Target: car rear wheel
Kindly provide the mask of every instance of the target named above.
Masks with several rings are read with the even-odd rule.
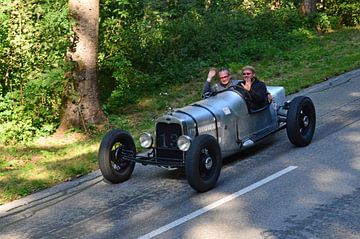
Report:
[[[218,143],[215,138],[209,135],[200,135],[193,141],[189,150],[187,154],[185,165],[185,171],[187,179],[189,183],[192,188],[199,192],[204,192],[212,189],[215,185],[219,177],[222,164],[222,161],[220,147]]]
[[[308,97],[303,96],[299,96],[295,98],[290,102],[289,109],[287,115],[287,134],[290,141],[292,143],[296,146],[301,147],[308,145],[311,141],[313,137],[315,130],[316,119],[315,108],[312,100]]]
[[[133,138],[128,132],[119,129],[115,129],[108,132],[104,137],[101,143],[99,151],[98,158],[99,166],[104,178],[113,183],[119,183],[125,181],[129,179],[135,167],[135,163],[124,159],[125,154],[135,157],[136,153],[136,150]]]

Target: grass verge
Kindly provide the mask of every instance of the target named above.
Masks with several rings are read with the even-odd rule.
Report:
[[[24,145],[0,146],[0,204],[28,195],[39,190],[53,186],[61,182],[68,181],[81,176],[97,169],[97,153],[100,137],[89,138],[79,133],[69,133],[67,134],[56,134],[49,137],[39,139],[28,145]]]

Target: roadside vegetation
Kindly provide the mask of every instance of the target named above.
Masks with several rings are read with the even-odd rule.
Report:
[[[84,175],[97,169],[97,151],[103,134],[108,128],[117,127],[130,131],[136,140],[141,132],[154,130],[154,120],[170,108],[181,107],[199,99],[205,78],[210,66],[231,68],[235,76],[244,65],[253,65],[257,70],[257,76],[269,85],[283,85],[289,94],[343,73],[360,67],[360,17],[349,10],[348,15],[330,8],[326,9],[312,16],[301,16],[294,4],[288,1],[280,9],[270,10],[265,1],[253,1],[259,4],[252,6],[244,6],[235,1],[219,1],[218,5],[204,7],[188,3],[169,5],[146,5],[129,1],[109,1],[102,1],[99,54],[99,76],[100,96],[103,109],[109,120],[101,129],[88,125],[86,132],[75,129],[64,132],[57,131],[63,88],[67,83],[63,76],[70,66],[63,63],[63,55],[67,46],[66,39],[71,35],[69,29],[71,22],[66,20],[66,12],[58,10],[63,8],[67,1],[59,1],[54,5],[43,3],[35,12],[31,10],[36,1],[16,10],[22,15],[23,33],[13,41],[8,40],[17,35],[16,18],[8,14],[13,7],[19,7],[16,1],[6,7],[0,4],[0,16],[2,20],[0,51],[1,58],[0,72],[2,79],[0,102],[0,204],[25,196],[37,191]],[[360,7],[355,1],[351,6]],[[21,56],[22,62],[16,61]],[[17,47],[23,51],[16,51]]]

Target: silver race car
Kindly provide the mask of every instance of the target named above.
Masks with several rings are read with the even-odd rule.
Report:
[[[129,179],[134,169],[135,163],[140,163],[144,165],[155,165],[170,168],[184,168],[187,179],[192,188],[199,192],[206,192],[215,186],[221,171],[222,159],[254,145],[264,138],[278,131],[286,128],[288,137],[291,143],[300,147],[308,145],[311,141],[315,130],[316,116],[313,102],[309,97],[299,96],[290,101],[285,101],[285,91],[283,87],[273,86],[268,86],[268,91],[273,97],[273,101],[261,109],[253,110],[249,109],[237,86],[233,86],[225,90],[208,96],[204,99],[179,109],[167,113],[156,120],[156,131],[155,135],[145,132],[140,135],[140,145],[148,151],[137,155],[133,137],[127,132],[120,129],[113,129],[106,134],[101,143],[98,157],[100,169],[105,179],[113,183],[119,183]]]

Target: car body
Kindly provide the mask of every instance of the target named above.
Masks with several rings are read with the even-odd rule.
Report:
[[[273,98],[272,102],[260,109],[250,110],[236,85],[216,93],[206,98],[179,109],[170,111],[157,119],[155,124],[156,132],[154,136],[149,133],[143,133],[140,137],[141,145],[149,150],[146,154],[136,154],[134,141],[128,132],[118,129],[113,129],[106,134],[100,146],[99,155],[99,164],[104,177],[109,181],[115,183],[127,180],[131,175],[136,163],[156,165],[169,168],[175,168],[184,167],[189,184],[197,191],[204,192],[214,187],[219,176],[223,158],[234,154],[255,144],[265,137],[282,129],[287,129],[289,139],[295,146],[307,146],[311,141],[315,128],[315,108],[310,98],[303,96],[297,97],[291,101],[285,101],[285,89],[280,86],[270,86],[266,88]]]

